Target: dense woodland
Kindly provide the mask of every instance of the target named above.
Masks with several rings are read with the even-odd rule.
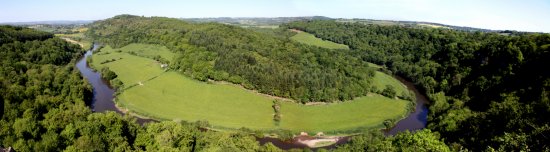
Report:
[[[398,26],[388,26],[342,23],[331,21],[306,21],[284,24],[284,28],[298,29],[312,33],[320,38],[348,45],[362,60],[382,65],[394,73],[409,79],[424,90],[431,97],[428,128],[440,133],[446,142],[456,148],[465,148],[476,151],[490,149],[510,151],[526,150],[539,151],[546,151],[550,150],[549,140],[550,136],[550,118],[545,116],[550,115],[550,72],[545,68],[550,67],[550,35],[534,33],[529,34],[521,33],[505,36],[496,33],[464,32],[446,29],[428,28],[410,28]]]

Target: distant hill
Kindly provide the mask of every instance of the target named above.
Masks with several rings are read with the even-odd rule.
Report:
[[[382,20],[355,18],[350,19],[348,18],[333,18],[322,16],[305,16],[301,17],[221,17],[199,18],[178,18],[185,21],[199,23],[214,22],[244,27],[276,28],[278,25],[295,21],[314,20],[335,20],[338,22],[350,22],[354,23],[357,22],[367,24],[390,25],[398,25],[411,27],[434,28],[446,28],[462,31],[477,32],[475,31],[486,32],[493,32],[500,33],[504,35],[528,33],[532,32],[525,32],[510,30],[495,30],[464,26],[457,26],[438,23],[419,21],[404,21]],[[85,25],[93,22],[96,20],[59,20],[55,21],[42,21],[20,22],[1,22],[0,25],[6,25],[25,26],[33,28],[32,25]]]
[[[340,19],[335,19],[339,22],[353,22],[353,23],[357,22],[367,24],[391,25],[398,25],[416,27],[422,27],[441,28],[445,28],[458,30],[463,31],[469,31],[473,32],[477,31],[486,32],[500,32],[500,30],[495,30],[479,28],[463,26],[459,26],[449,25],[437,23],[430,22],[414,21],[402,21],[384,20],[364,19],[357,19],[359,18],[350,19],[338,18]]]
[[[214,22],[238,26],[245,27],[276,28],[278,25],[295,21],[314,20],[335,20],[338,22],[348,22],[355,23],[357,22],[366,24],[389,25],[398,25],[410,27],[433,28],[444,28],[457,30],[462,31],[477,32],[475,31],[486,32],[494,32],[507,34],[516,33],[525,33],[523,32],[504,30],[506,31],[471,27],[463,26],[459,26],[449,25],[438,23],[418,21],[405,21],[383,20],[367,19],[355,18],[351,19],[345,18],[333,18],[322,16],[307,16],[303,17],[225,17],[203,18],[179,18],[182,20],[192,22],[201,23],[210,22]]]
[[[265,17],[267,18],[261,17],[229,17],[207,18],[179,18],[182,20],[186,21],[199,23],[210,22],[214,22],[232,25],[248,27],[251,26],[258,26],[262,27],[271,26],[277,26],[284,23],[287,23],[295,21],[310,20],[332,20],[332,18],[321,16],[308,16],[304,17],[271,17],[273,18]]]
[[[40,21],[22,22],[1,22],[0,24],[9,25],[15,25],[19,26],[24,25],[35,25],[39,24],[50,25],[63,25],[80,24],[88,24],[93,22],[95,20],[58,20],[56,21]]]

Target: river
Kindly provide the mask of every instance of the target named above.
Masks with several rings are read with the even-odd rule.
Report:
[[[425,95],[419,92],[412,82],[407,81],[404,79],[400,77],[396,77],[399,81],[406,85],[408,89],[414,92],[416,99],[416,104],[415,111],[409,114],[409,116],[397,122],[394,127],[389,130],[390,131],[385,131],[386,136],[387,135],[394,135],[400,132],[407,130],[412,131],[421,129],[426,127],[427,121],[428,110],[427,106],[428,100]]]
[[[90,107],[95,112],[99,112],[114,111],[121,114],[125,114],[117,108],[113,100],[115,92],[106,81],[101,78],[100,73],[95,71],[88,66],[86,60],[100,45],[94,44],[92,50],[87,51],[83,57],[76,64],[82,75],[90,82],[93,87],[93,98]],[[405,118],[397,122],[395,126],[389,130],[383,132],[387,135],[394,135],[399,132],[407,130],[412,131],[424,128],[426,126],[427,120],[428,109],[426,105],[428,102],[427,98],[421,93],[420,93],[412,83],[403,79],[403,78],[398,77],[396,78],[406,85],[408,89],[414,92],[416,96],[416,104],[415,111],[410,114]],[[263,138],[257,138],[261,145],[271,141],[277,147],[287,150],[293,148],[306,148],[307,146],[298,142],[297,141],[303,138],[314,138],[312,137],[305,137],[298,137],[290,141],[281,141],[280,139],[267,137]],[[350,137],[344,137],[338,141],[337,144],[322,148],[333,148],[338,145],[347,143]],[[136,117],[139,124],[143,124],[147,122],[155,121],[155,120]]]
[[[91,110],[95,112],[99,112],[114,111],[120,114],[124,115],[124,113],[118,109],[115,105],[114,100],[113,102],[115,90],[111,88],[108,82],[102,79],[100,73],[93,70],[87,64],[86,59],[92,55],[93,51],[95,51],[99,46],[98,44],[94,44],[92,49],[86,52],[82,58],[78,61],[76,65],[79,70],[84,77],[89,81],[93,88],[93,97],[90,103]],[[145,119],[136,117],[138,123],[143,125],[144,123],[153,121],[155,120],[149,119]]]

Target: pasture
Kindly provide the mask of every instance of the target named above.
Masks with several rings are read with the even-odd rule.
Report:
[[[132,44],[119,49],[113,49],[108,46],[93,55],[91,64],[97,69],[107,66],[118,75],[117,79],[121,80],[126,88],[116,98],[118,105],[134,113],[145,116],[165,120],[181,120],[191,122],[207,120],[214,129],[236,129],[244,127],[256,130],[268,130],[284,129],[296,132],[303,131],[312,133],[321,132],[325,133],[354,130],[360,128],[383,128],[383,120],[404,118],[407,113],[407,107],[408,101],[387,98],[377,94],[357,98],[350,101],[317,105],[304,105],[285,101],[281,103],[281,121],[276,123],[273,119],[274,111],[272,107],[273,98],[233,84],[202,82],[192,79],[174,71],[166,71],[161,68],[159,62],[143,56],[148,55],[159,55],[167,58],[174,55],[166,49],[160,46],[141,44]],[[388,80],[390,76],[378,78],[382,86],[393,81]],[[141,55],[133,55],[128,52],[142,52]],[[381,73],[376,75],[386,75]]]
[[[347,45],[335,43],[330,41],[320,39],[309,33],[304,32],[300,31],[297,31],[297,34],[291,37],[292,40],[302,43],[314,46],[316,46],[331,49],[349,49],[349,47]]]

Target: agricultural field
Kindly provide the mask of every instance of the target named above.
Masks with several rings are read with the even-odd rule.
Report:
[[[171,61],[175,54],[169,50],[169,49],[164,46],[159,45],[143,44],[139,44],[133,43],[135,44],[130,44],[118,50],[128,53],[135,53],[136,55],[145,57],[149,58],[153,58],[156,56],[160,56],[158,57],[165,59],[163,60]]]
[[[152,56],[159,55],[166,59],[174,55],[164,47],[154,45],[138,44],[131,44],[118,50],[107,46],[99,52],[94,53],[91,65],[97,69],[108,67],[118,75],[117,79],[121,80],[124,84],[125,88],[116,100],[118,105],[130,111],[139,115],[165,120],[180,120],[192,122],[203,120],[207,120],[214,129],[235,129],[243,127],[258,130],[269,130],[284,129],[297,132],[304,131],[312,133],[321,132],[327,133],[352,130],[360,128],[383,128],[383,121],[390,119],[394,120],[406,117],[409,101],[387,98],[377,94],[357,98],[351,101],[318,105],[307,105],[299,104],[288,101],[282,101],[280,108],[281,120],[277,123],[273,120],[274,116],[273,102],[275,98],[245,89],[237,85],[213,82],[203,82],[192,79],[173,71],[166,71],[161,68],[160,63],[150,58],[144,57],[147,55]],[[394,83],[386,79],[392,77],[388,76],[380,78],[382,83]],[[386,75],[381,72],[376,75]],[[136,51],[136,55],[129,54]]]
[[[382,90],[387,87],[385,86],[388,85],[392,85],[395,90],[397,94],[398,95],[402,95],[400,94],[404,92],[408,93],[409,91],[406,86],[399,81],[393,77],[382,72],[378,71],[377,70],[373,81],[375,86],[380,90]]]
[[[316,46],[331,49],[349,49],[349,47],[347,45],[335,43],[330,41],[320,39],[309,33],[308,33],[301,31],[295,31],[298,33],[290,38],[293,40],[302,43],[314,46]]]
[[[126,87],[142,83],[147,80],[148,80],[165,72],[162,68],[160,68],[161,63],[144,56],[155,56],[152,52],[165,58],[171,60],[173,53],[169,51],[166,47],[162,47],[157,45],[131,44],[127,46],[119,49],[112,49],[109,45],[100,50],[100,52],[94,52],[91,65],[96,69],[100,69],[105,66],[109,67],[109,69],[115,72],[119,77],[117,78],[124,83]],[[132,52],[138,53],[135,56],[129,53]],[[145,51],[145,49],[150,49],[150,51]]]

